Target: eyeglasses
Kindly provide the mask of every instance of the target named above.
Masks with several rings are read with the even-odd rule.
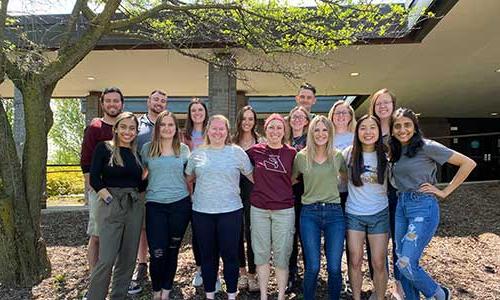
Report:
[[[295,115],[290,118],[295,121],[299,121],[306,120],[306,117],[301,115]]]
[[[350,115],[350,112],[344,111],[338,111],[340,112],[336,112],[333,114],[337,116],[346,115]]]

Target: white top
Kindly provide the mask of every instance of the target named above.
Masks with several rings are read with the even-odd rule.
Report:
[[[377,156],[376,152],[363,152],[363,159],[364,169],[360,177],[363,184],[362,186],[356,186],[352,183],[351,176],[350,166],[348,166],[348,196],[346,204],[346,212],[350,214],[359,215],[373,215],[383,210],[388,207],[387,186],[387,174],[383,184],[379,184],[377,178]],[[352,147],[349,147],[343,151],[346,162],[349,163]]]
[[[334,146],[337,150],[341,152],[345,150],[348,147],[352,146],[354,137],[354,133],[350,132],[346,132],[342,133],[336,133],[334,137]],[[339,180],[338,188],[339,192],[347,192],[348,190],[347,185],[344,181]]]

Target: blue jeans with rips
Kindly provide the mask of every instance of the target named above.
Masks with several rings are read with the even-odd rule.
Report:
[[[438,285],[418,263],[424,250],[431,240],[435,233],[439,224],[439,218],[440,218],[438,201],[434,195],[417,192],[401,192],[399,196],[396,212],[395,230],[396,252],[398,257],[397,266],[401,274],[400,279],[407,300],[419,300],[419,292],[428,298],[433,297],[437,290]]]
[[[318,275],[320,269],[321,253],[321,238],[322,232],[324,239],[325,255],[327,260],[328,282],[328,291],[329,295],[328,299],[340,299],[342,277],[341,270],[341,260],[344,246],[345,226],[345,221],[343,211],[340,204],[316,203],[302,206],[300,218],[300,227],[301,235],[304,251],[304,258],[307,263],[305,267],[303,296],[305,300],[312,300],[316,299],[315,295]]]

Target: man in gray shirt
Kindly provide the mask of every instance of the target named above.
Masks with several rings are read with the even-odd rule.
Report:
[[[139,118],[139,132],[137,138],[137,150],[140,152],[144,144],[151,141],[152,136],[155,123],[159,114],[167,109],[167,96],[165,92],[157,89],[151,92],[147,101],[147,113],[143,115]],[[132,295],[140,293],[142,290],[141,284],[147,277],[147,256],[148,248],[145,227],[143,223],[140,240],[137,259],[138,263],[129,287],[128,293]],[[141,195],[143,198],[144,194]]]

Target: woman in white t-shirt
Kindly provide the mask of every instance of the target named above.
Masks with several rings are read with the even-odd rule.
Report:
[[[354,110],[348,103],[342,100],[339,100],[334,104],[330,110],[328,115],[328,119],[333,122],[334,128],[334,141],[333,145],[338,151],[342,151],[353,144],[354,133],[356,125]],[[340,193],[342,207],[345,211],[345,205],[347,197],[347,187],[344,183],[340,183],[338,188]]]
[[[346,218],[347,236],[349,256],[348,268],[350,281],[354,300],[360,300],[363,277],[361,269],[364,253],[363,248],[365,239],[367,234],[370,245],[370,250],[372,259],[371,263],[374,270],[373,277],[374,284],[378,300],[384,299],[387,285],[387,275],[386,262],[389,231],[389,220],[386,171],[387,167],[387,160],[384,148],[379,120],[373,116],[365,115],[359,119],[356,127],[353,146],[344,150],[344,156],[348,164],[348,196],[346,204]]]

